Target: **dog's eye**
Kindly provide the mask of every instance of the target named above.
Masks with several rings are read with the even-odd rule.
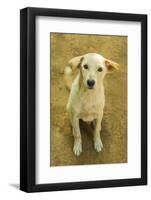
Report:
[[[86,69],[88,69],[88,65],[86,63],[83,67]]]
[[[97,71],[102,72],[103,69],[101,67],[97,69],[99,70]]]

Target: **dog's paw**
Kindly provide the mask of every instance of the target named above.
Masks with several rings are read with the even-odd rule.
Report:
[[[79,156],[81,154],[82,150],[82,146],[81,142],[75,142],[74,144],[73,151],[76,156]]]
[[[96,151],[96,152],[100,152],[102,150],[103,146],[101,139],[96,139],[94,142],[94,147]]]

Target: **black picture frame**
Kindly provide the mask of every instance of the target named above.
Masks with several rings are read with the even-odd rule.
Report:
[[[147,15],[139,14],[114,13],[108,12],[100,12],[77,10],[52,9],[44,8],[35,8],[29,7],[20,10],[20,190],[27,192],[38,192],[49,191],[81,189],[97,188],[114,187],[143,185],[147,185]],[[36,69],[35,60],[35,20],[37,16],[51,16],[58,17],[79,18],[92,19],[115,20],[135,22],[141,22],[141,156],[141,178],[124,179],[112,180],[106,180],[82,182],[59,183],[41,184],[36,184],[35,179],[36,173],[35,153],[36,155],[35,144],[36,146],[35,140],[36,134],[35,123],[35,104],[36,101],[35,88],[36,87],[35,82],[36,77],[35,74]]]

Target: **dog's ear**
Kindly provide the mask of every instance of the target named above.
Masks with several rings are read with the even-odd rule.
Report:
[[[71,70],[76,70],[74,69],[79,68],[84,58],[84,56],[78,56],[73,58],[68,62],[69,66],[73,69]]]
[[[105,59],[105,65],[107,68],[108,72],[111,72],[115,70],[119,70],[119,64],[115,62],[108,59]]]

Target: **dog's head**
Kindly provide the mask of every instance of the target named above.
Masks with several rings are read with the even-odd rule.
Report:
[[[94,53],[90,53],[80,56],[74,58],[69,61],[69,64],[72,68],[73,69],[79,68],[82,78],[84,86],[89,89],[95,89],[99,83],[100,85],[106,73],[111,72],[114,70],[117,70],[119,65],[117,63],[105,58],[102,56],[98,54]]]

